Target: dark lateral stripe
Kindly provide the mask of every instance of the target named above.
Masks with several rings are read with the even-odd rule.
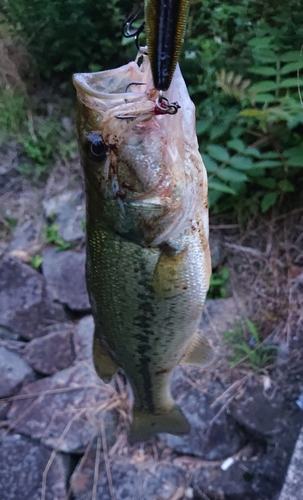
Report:
[[[189,0],[146,0],[146,29],[148,50],[152,71],[155,88],[162,90],[167,90],[171,82],[176,65],[178,61],[185,30],[189,3]]]

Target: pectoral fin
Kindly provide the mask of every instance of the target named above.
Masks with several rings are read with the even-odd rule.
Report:
[[[193,340],[183,355],[180,361],[180,364],[185,364],[199,366],[204,365],[210,362],[214,357],[214,352],[212,347],[210,343],[203,337],[197,334],[195,335]]]
[[[105,381],[109,381],[118,369],[117,365],[114,362],[101,344],[97,334],[95,332],[93,347],[93,357],[95,369],[98,375],[101,379]]]
[[[175,405],[171,411],[160,414],[156,414],[139,411],[134,409],[133,414],[133,422],[130,429],[129,442],[133,443],[150,439],[154,434],[166,432],[167,433],[181,435],[188,434],[190,431],[189,423],[177,405]]]

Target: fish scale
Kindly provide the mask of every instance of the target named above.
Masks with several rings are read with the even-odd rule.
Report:
[[[153,86],[148,56],[144,56],[142,66],[136,66],[132,63],[121,68],[100,73],[75,75],[74,80],[79,102],[78,135],[85,180],[87,212],[87,285],[95,323],[94,358],[96,369],[101,378],[108,378],[119,368],[123,369],[131,384],[134,395],[133,423],[130,436],[132,440],[146,439],[156,432],[185,433],[189,431],[188,423],[170,394],[169,374],[178,363],[201,365],[211,358],[211,346],[199,333],[199,325],[210,277],[210,259],[208,241],[207,184],[206,172],[198,150],[195,132],[194,109],[178,66],[167,96],[183,101],[182,109],[175,116],[156,116],[149,89]],[[129,74],[130,81],[146,81],[146,92],[121,94],[113,91],[115,76],[120,90],[121,75]],[[92,133],[100,150],[100,159],[96,159],[90,148]],[[102,82],[110,81],[112,94],[102,89]],[[126,110],[131,118],[119,119]]]

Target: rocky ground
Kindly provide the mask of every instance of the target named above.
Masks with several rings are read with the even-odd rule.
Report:
[[[103,384],[93,369],[91,350],[93,330],[93,322],[85,286],[84,199],[78,163],[56,166],[45,185],[34,185],[16,172],[18,157],[12,144],[1,150],[0,191],[1,256],[0,269],[0,480],[1,500],[88,500],[125,499],[164,500],[192,499],[217,500],[277,500],[296,439],[303,421],[303,406],[298,399],[303,389],[303,312],[303,210],[296,208],[287,214],[247,223],[245,230],[229,219],[211,219],[211,238],[214,269],[230,268],[227,297],[207,300],[200,331],[216,346],[217,357],[214,363],[204,369],[176,367],[172,377],[172,393],[191,424],[191,433],[184,437],[160,435],[148,442],[130,446],[127,439],[131,410],[130,390],[121,376],[116,375],[109,384]],[[234,329],[235,320],[241,323],[246,316],[258,325],[261,346],[276,345],[275,354],[263,368],[255,367],[245,355],[234,368],[230,368],[229,361],[235,346],[223,342],[223,332]],[[46,243],[45,226],[58,225],[51,242]]]

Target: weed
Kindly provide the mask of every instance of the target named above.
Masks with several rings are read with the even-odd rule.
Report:
[[[66,250],[70,248],[70,244],[65,242],[61,236],[58,233],[59,226],[56,224],[50,224],[52,225],[46,227],[44,233],[46,243],[51,243],[55,244],[57,250]]]
[[[0,130],[6,133],[6,134],[10,133],[12,134],[17,133],[21,125],[25,118],[24,102],[25,98],[21,91],[8,86],[8,87],[0,86]]]
[[[230,366],[233,367],[243,360],[247,362],[250,369],[257,371],[267,366],[274,361],[275,357],[274,351],[279,348],[278,346],[272,345],[265,345],[261,342],[257,327],[247,318],[245,318],[246,328],[243,328],[242,324],[237,323],[232,331],[225,332],[224,337],[226,344],[232,348],[233,352],[230,362]]]
[[[18,219],[16,218],[5,216],[4,219],[7,223],[10,230],[11,231],[13,231],[16,227],[18,223]]]
[[[213,273],[211,276],[210,281],[210,285],[207,297],[208,298],[214,299],[219,298],[226,298],[227,296],[227,284],[229,276],[229,269],[225,267],[222,267],[217,273]]]
[[[29,262],[29,264],[32,268],[37,269],[40,267],[43,261],[43,258],[39,255],[36,255],[32,256]]]

